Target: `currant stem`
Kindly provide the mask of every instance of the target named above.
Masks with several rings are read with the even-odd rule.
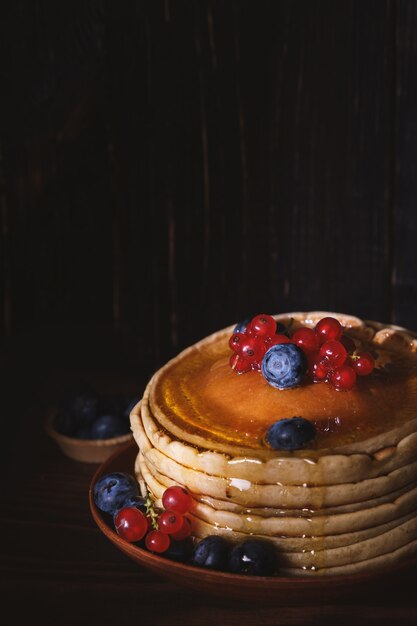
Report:
[[[158,530],[158,514],[156,510],[155,509],[154,502],[151,496],[148,491],[148,493],[145,501],[146,511],[146,515],[151,521],[152,527],[156,530]]]

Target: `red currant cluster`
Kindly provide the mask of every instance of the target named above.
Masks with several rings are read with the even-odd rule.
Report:
[[[179,541],[186,539],[191,535],[192,529],[190,518],[186,515],[191,509],[193,501],[192,497],[186,490],[179,486],[172,486],[165,490],[162,497],[163,510],[156,511],[150,498],[147,499],[146,513],[135,507],[124,507],[115,515],[114,523],[117,534],[129,542],[138,542],[144,538],[146,548],[151,552],[162,553],[169,549],[172,539]]]
[[[291,341],[302,349],[308,359],[308,374],[314,382],[327,381],[339,390],[349,390],[355,385],[357,376],[369,375],[374,369],[374,359],[370,353],[356,349],[356,345],[352,338],[345,334],[342,326],[338,320],[332,317],[325,317],[318,321],[314,328],[300,328],[292,334]]]
[[[243,332],[234,332],[229,340],[229,347],[234,351],[230,358],[230,365],[238,374],[243,373],[253,370],[260,370],[263,357],[268,348],[276,344],[290,342],[290,339],[285,334],[277,333],[277,324],[275,320],[272,316],[264,314],[259,314],[254,317],[246,325]]]
[[[234,331],[229,340],[229,346],[233,351],[230,360],[230,366],[239,374],[254,370],[261,370],[262,360],[267,350],[276,344],[291,343],[296,345],[302,350],[306,357],[308,365],[307,373],[314,382],[327,381],[339,390],[349,390],[355,385],[357,375],[364,376],[371,373],[375,364],[372,355],[368,352],[357,350],[355,342],[343,332],[343,327],[337,319],[332,317],[325,317],[318,321],[314,328],[302,327],[290,334],[289,330],[284,327],[281,332],[277,332],[277,323],[271,315],[259,314],[252,318],[241,331]]]

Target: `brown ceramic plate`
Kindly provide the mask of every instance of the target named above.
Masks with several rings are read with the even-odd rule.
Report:
[[[95,505],[93,495],[94,484],[102,475],[117,471],[127,472],[134,475],[134,462],[138,451],[137,444],[133,442],[114,454],[97,469],[90,484],[89,499],[92,515],[101,532],[120,550],[139,565],[147,568],[178,585],[185,586],[203,592],[232,600],[264,602],[271,604],[320,603],[324,601],[335,601],[348,598],[380,594],[385,586],[389,586],[390,594],[394,593],[394,588],[401,585],[410,569],[416,567],[417,559],[410,560],[403,564],[370,572],[358,574],[321,577],[263,577],[247,576],[211,571],[176,562],[149,552],[129,543],[118,536],[111,525],[111,519],[100,511]]]

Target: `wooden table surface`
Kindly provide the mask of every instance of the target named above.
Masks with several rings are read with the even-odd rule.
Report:
[[[98,466],[74,461],[64,456],[54,441],[48,438],[42,424],[46,405],[35,400],[21,410],[18,427],[4,450],[3,459],[7,461],[6,470],[1,473],[2,493],[0,515],[1,539],[0,543],[1,605],[3,613],[12,610],[13,624],[19,626],[29,621],[49,625],[77,626],[83,624],[151,625],[194,624],[240,625],[245,624],[339,624],[373,624],[384,625],[417,624],[417,574],[412,570],[404,573],[395,588],[359,597],[349,596],[342,600],[310,603],[303,601],[264,605],[239,601],[229,601],[176,585],[134,563],[118,550],[100,531],[91,516],[88,499],[89,484]]]

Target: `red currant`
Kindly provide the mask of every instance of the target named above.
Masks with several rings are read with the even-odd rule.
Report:
[[[363,376],[369,375],[373,370],[375,366],[375,362],[374,359],[370,353],[361,351],[357,351],[352,355],[350,365],[355,370],[356,374]]]
[[[158,521],[158,528],[162,533],[169,534],[175,533],[181,530],[184,523],[184,519],[182,514],[171,511],[165,511],[160,514]]]
[[[172,539],[180,541],[185,539],[191,535],[192,530],[192,526],[191,521],[188,517],[184,516],[183,519],[183,524],[181,528],[178,532],[174,533],[171,533],[170,535]]]
[[[336,318],[330,317],[325,317],[320,320],[317,323],[314,330],[319,338],[320,343],[331,340],[339,340],[342,335],[343,329],[340,323]]]
[[[339,368],[332,371],[329,375],[329,381],[336,389],[341,390],[349,390],[355,385],[356,379],[356,373],[353,368],[346,364],[344,364]]]
[[[165,552],[169,548],[170,544],[170,539],[169,535],[162,532],[158,530],[152,530],[146,535],[145,540],[145,544],[147,549],[152,552],[161,553]]]
[[[240,354],[241,352],[241,345],[242,341],[246,338],[244,333],[233,333],[230,338],[228,344],[229,342],[229,346],[235,353]]]
[[[114,523],[117,534],[127,541],[132,542],[140,541],[145,535],[148,529],[148,519],[140,510],[134,507],[126,507],[119,510],[114,519]]]
[[[277,344],[290,343],[290,340],[286,335],[282,334],[276,334],[271,337],[266,338],[264,341],[267,349]]]
[[[320,348],[319,353],[321,363],[325,368],[329,370],[337,368],[341,366],[345,363],[347,357],[347,353],[346,349],[340,341],[331,340],[323,343]]]
[[[187,512],[192,508],[193,500],[191,494],[185,489],[179,486],[172,486],[165,490],[162,496],[162,503],[165,509],[170,511],[174,511],[183,514]]]
[[[241,344],[241,350],[240,355],[245,358],[251,361],[261,361],[266,350],[266,346],[261,338],[251,337],[245,337],[245,340]]]
[[[301,328],[295,331],[291,339],[293,343],[299,347],[306,353],[311,353],[316,351],[319,347],[319,339],[317,335],[313,329],[308,328],[304,327],[306,328]]]
[[[247,337],[255,337],[256,335],[255,331],[251,328],[250,322],[249,322],[245,330],[244,335]]]
[[[264,337],[274,335],[276,331],[276,322],[272,316],[265,314],[259,314],[252,319],[250,323],[250,329],[255,335]]]
[[[230,356],[229,363],[232,369],[236,371],[239,374],[247,372],[251,370],[251,361],[235,353]]]
[[[326,380],[329,372],[323,365],[317,355],[314,355],[309,363],[309,367],[308,372],[313,381],[317,382]]]

